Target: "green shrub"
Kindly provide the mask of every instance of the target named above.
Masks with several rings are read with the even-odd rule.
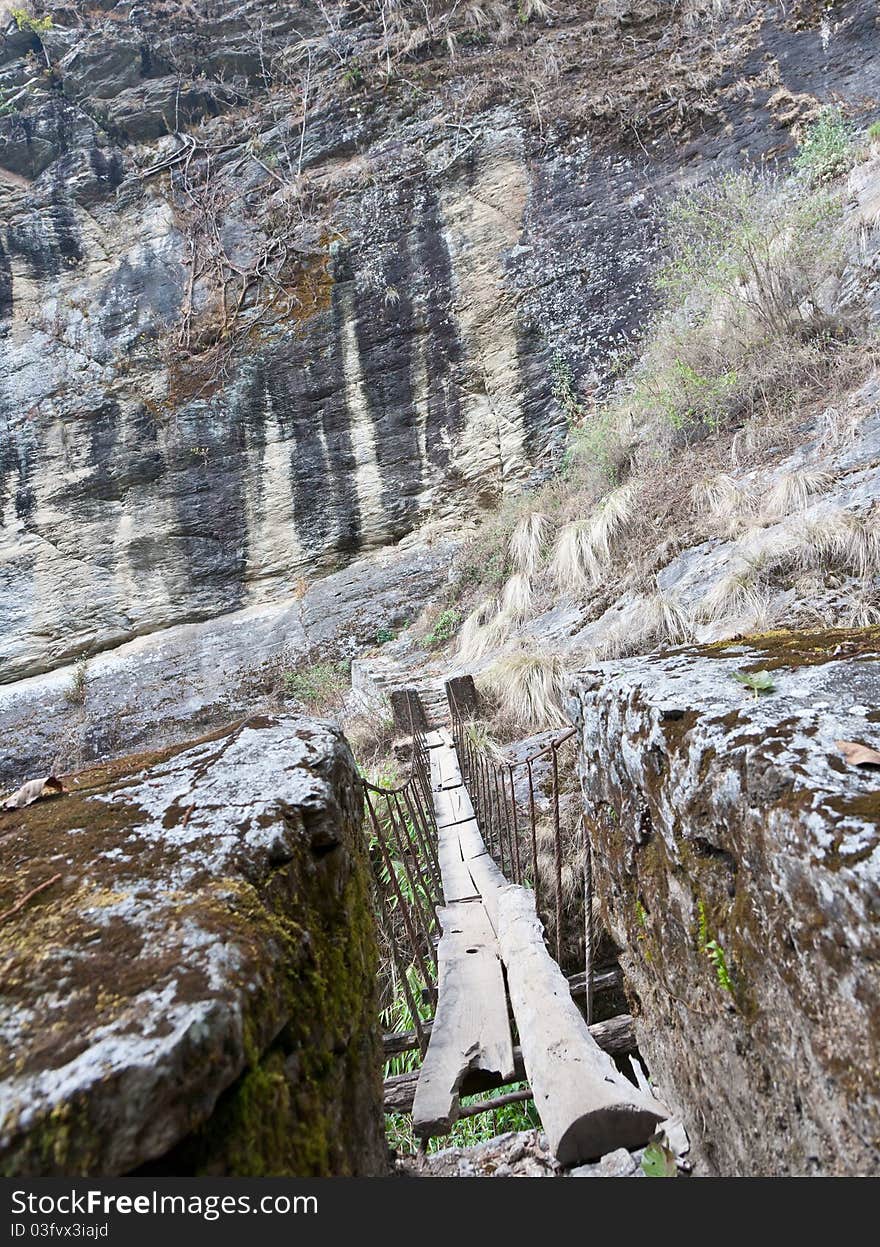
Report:
[[[396,639],[396,634],[392,629],[385,627],[377,629],[376,636],[376,645],[382,645],[388,643]]]
[[[800,360],[812,371],[811,343],[834,332],[822,307],[822,289],[844,260],[841,194],[824,187],[805,190],[803,184],[752,171],[723,175],[677,197],[668,205],[664,225],[666,260],[658,275],[658,288],[666,306],[653,324],[643,357],[631,381],[630,406],[636,422],[659,420],[678,431],[699,425],[713,432],[748,408],[777,381],[782,389],[795,379]]]
[[[44,33],[53,28],[53,21],[52,16],[48,14],[41,18],[29,14],[25,9],[17,8],[11,10],[11,16],[15,21],[18,29],[30,33],[39,34]]]
[[[88,680],[88,668],[86,658],[81,658],[74,666],[70,684],[64,690],[64,698],[69,706],[79,708],[84,706],[87,698]]]
[[[431,647],[438,647],[448,643],[456,633],[461,625],[462,619],[460,612],[453,608],[448,608],[441,611],[434,623],[431,631],[426,638],[427,644]]]
[[[295,698],[309,711],[320,713],[341,707],[349,688],[348,670],[346,664],[331,662],[319,662],[299,670],[284,673],[283,684],[285,693]]]
[[[795,167],[813,184],[828,182],[849,170],[855,161],[858,149],[853,128],[838,107],[827,107],[822,109],[818,117],[805,134],[794,160]]]
[[[880,141],[880,121],[876,121],[869,126],[867,130],[867,136],[870,141],[875,142]]]

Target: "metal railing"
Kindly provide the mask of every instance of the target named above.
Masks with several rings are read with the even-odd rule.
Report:
[[[408,778],[398,786],[381,786],[362,778],[365,806],[379,857],[374,876],[379,894],[380,918],[386,930],[387,942],[423,1055],[427,1046],[421,1015],[404,961],[405,953],[416,968],[431,1002],[436,1003],[437,968],[436,943],[439,933],[435,908],[443,899],[437,847],[437,832],[430,780],[430,768],[424,730],[417,726],[422,720],[421,706],[409,702],[409,711],[412,734],[412,751]],[[392,921],[399,914],[399,925]]]
[[[447,687],[454,741],[463,773],[486,845],[502,871],[513,882],[533,887],[537,909],[541,911],[542,891],[538,857],[539,794],[538,771],[543,762],[549,771],[549,812],[552,820],[555,917],[555,951],[557,963],[562,964],[564,916],[563,877],[564,850],[560,795],[560,750],[573,743],[577,729],[569,728],[523,759],[511,760],[478,740],[475,729],[479,719],[469,718],[457,699],[450,683]],[[580,829],[584,911],[584,954],[587,1024],[593,1021],[593,971],[592,868],[590,844],[582,815]],[[524,866],[524,857],[531,857],[530,878]]]

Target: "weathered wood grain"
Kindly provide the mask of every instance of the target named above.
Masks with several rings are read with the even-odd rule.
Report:
[[[454,828],[441,829],[438,835],[438,854],[444,902],[448,905],[457,901],[479,898],[479,891],[462,857],[458,837]]]
[[[483,853],[468,858],[465,864],[471,879],[481,897],[493,930],[498,934],[498,896],[501,888],[508,886],[508,881],[492,858],[484,849]]]
[[[669,1116],[669,1111],[651,1096],[639,1091],[618,1070],[593,1038],[571,997],[568,983],[545,947],[542,927],[535,911],[533,892],[511,884],[498,892],[498,939],[527,1075],[534,1092],[535,1103],[552,1151],[563,1165],[587,1161],[621,1147],[632,1148],[648,1142],[658,1123]]]
[[[613,1056],[627,1055],[636,1049],[632,1016],[624,1014],[590,1027],[590,1033],[603,1050]],[[415,1090],[419,1075],[418,1070],[388,1077],[384,1084],[384,1107],[386,1112],[408,1112],[412,1109]],[[497,1078],[476,1071],[466,1074],[459,1094],[467,1095],[505,1085]],[[513,1050],[514,1064],[513,1074],[508,1081],[523,1081],[526,1077],[521,1048],[516,1045]],[[400,1051],[411,1049],[394,1049]]]
[[[420,1138],[446,1133],[458,1117],[460,1089],[466,1074],[475,1070],[495,1075],[502,1080],[511,1079],[514,1070],[513,1049],[503,974],[496,939],[480,901],[451,904],[438,911],[443,933],[438,948],[439,989],[437,1010],[425,1059],[420,1072],[413,1105],[413,1129]]]

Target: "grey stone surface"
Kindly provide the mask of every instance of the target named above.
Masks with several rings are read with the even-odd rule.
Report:
[[[446,46],[424,45],[432,76],[424,86],[375,76],[383,34],[381,21],[329,4],[223,0],[208,11],[181,10],[170,29],[164,5],[52,6],[53,26],[41,40],[8,24],[0,52],[0,89],[13,101],[0,118],[0,319],[3,345],[0,372],[0,682],[24,678],[148,633],[285,598],[301,576],[311,581],[365,552],[392,545],[432,516],[454,523],[553,466],[565,419],[553,395],[555,367],[564,362],[581,388],[601,390],[613,360],[652,304],[648,278],[656,256],[655,200],[701,172],[791,151],[791,126],[820,99],[839,96],[873,116],[877,55],[869,0],[848,0],[827,31],[815,14],[795,19],[780,5],[743,24],[740,14],[682,17],[678,6],[604,6],[529,22],[451,59]],[[213,369],[210,345],[227,341],[215,269],[188,273],[191,238],[210,231],[200,179],[209,151],[219,202],[218,240],[232,265],[246,268],[275,239],[292,195],[307,205],[289,240],[295,297],[287,312],[268,316],[255,288],[242,302],[241,335]],[[542,67],[566,62],[533,99],[519,68],[523,54]],[[302,39],[313,51],[311,97],[305,126],[289,101],[302,95]]]
[[[413,617],[443,581],[454,544],[440,541],[432,545],[384,552],[314,582],[301,597],[257,605],[197,623],[171,626],[97,654],[87,661],[82,702],[73,696],[76,667],[67,666],[0,687],[0,786],[11,786],[41,771],[67,770],[148,745],[153,747],[190,737],[194,732],[234,722],[262,710],[277,710],[283,672],[326,655],[330,661],[341,661],[375,646],[377,634]]]
[[[49,878],[56,880],[0,928],[4,996],[0,1020],[0,1167],[5,1174],[121,1174],[175,1152],[166,1173],[380,1173],[384,1168],[373,925],[368,916],[369,870],[361,835],[362,801],[352,755],[336,730],[308,719],[264,719],[193,745],[82,773],[64,795],[3,816],[0,874],[4,911]]]
[[[783,634],[604,664],[574,677],[570,707],[581,736],[580,772],[594,850],[594,881],[604,922],[619,947],[639,1046],[665,1099],[681,1109],[700,1169],[730,1174],[878,1173],[878,1103],[875,1055],[880,1034],[877,915],[880,875],[880,810],[876,770],[848,765],[836,744],[840,739],[880,745],[880,634],[876,628]],[[770,670],[772,691],[756,695],[734,675]]]

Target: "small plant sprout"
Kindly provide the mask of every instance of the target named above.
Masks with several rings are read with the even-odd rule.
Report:
[[[720,987],[729,993],[733,993],[733,985],[727,965],[725,951],[715,938],[705,943],[704,950],[714,969],[717,981]]]
[[[76,661],[70,683],[64,691],[65,702],[72,707],[83,707],[87,696],[88,678],[87,661],[84,657]]]
[[[760,693],[769,693],[774,691],[775,687],[771,674],[766,669],[753,672],[737,671],[733,673],[735,679],[749,689],[757,700]]]
[[[426,639],[429,646],[436,647],[447,644],[458,630],[462,623],[461,614],[457,610],[449,608],[441,611],[434,623],[432,630]]]
[[[646,1177],[677,1178],[677,1170],[675,1156],[662,1138],[658,1138],[651,1141],[645,1150],[642,1160],[642,1169]]]

